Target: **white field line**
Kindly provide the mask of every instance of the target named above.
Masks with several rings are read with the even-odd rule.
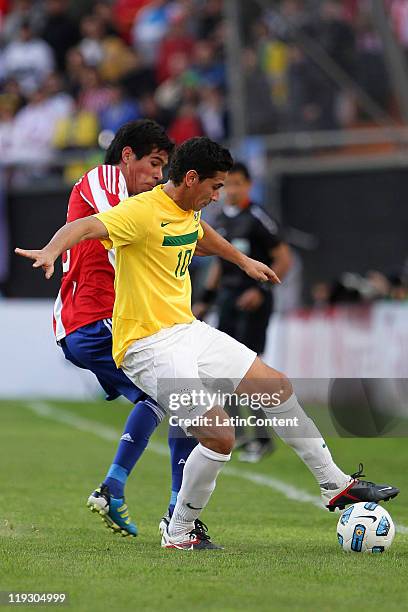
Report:
[[[93,434],[104,440],[111,442],[116,442],[120,439],[121,433],[113,428],[92,420],[84,418],[63,409],[56,408],[46,402],[34,401],[23,405],[39,416],[68,425],[80,431]],[[282,494],[288,499],[299,502],[311,504],[323,510],[324,508],[320,498],[285,482],[273,477],[229,466],[223,469],[222,473],[230,476],[239,478],[261,486],[270,488]],[[151,441],[146,449],[157,454],[163,456],[168,456],[169,451],[166,445]],[[408,534],[408,527],[401,524],[396,524],[396,528],[399,533]]]

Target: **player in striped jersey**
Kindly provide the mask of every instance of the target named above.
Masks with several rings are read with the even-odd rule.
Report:
[[[99,241],[93,240],[80,243],[64,253],[62,284],[54,307],[54,329],[56,337],[67,359],[78,367],[92,371],[107,394],[107,400],[113,400],[122,394],[135,405],[128,418],[116,455],[103,483],[89,498],[88,503],[91,509],[102,514],[106,524],[114,531],[133,536],[137,534],[137,527],[130,519],[124,496],[124,488],[127,478],[145,448],[152,433],[163,417],[163,410],[134,385],[115,365],[112,358],[112,325],[111,320],[114,302],[115,250],[106,251]],[[162,171],[173,148],[173,144],[159,125],[148,119],[128,123],[119,130],[106,154],[105,164],[91,170],[82,177],[73,188],[68,204],[67,223],[110,209],[129,196],[152,189],[162,178]],[[196,442],[179,435],[171,428],[169,432],[169,441],[173,470],[173,495],[174,501],[181,484],[183,465]]]

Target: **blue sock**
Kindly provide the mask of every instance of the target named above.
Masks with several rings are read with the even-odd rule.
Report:
[[[172,515],[177,499],[178,493],[181,487],[185,462],[192,451],[198,443],[196,439],[192,437],[187,437],[181,428],[177,426],[169,426],[168,443],[170,448],[171,456],[172,480],[172,487],[171,496],[169,504],[169,514]]]
[[[159,424],[159,418],[149,404],[149,400],[138,402],[130,413],[113,462],[103,483],[108,486],[113,497],[118,498],[124,497],[124,489],[127,479],[133,468],[145,449],[153,432]]]

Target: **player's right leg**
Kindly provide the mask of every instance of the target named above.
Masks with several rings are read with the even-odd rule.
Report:
[[[213,407],[205,413],[206,423],[189,428],[189,432],[199,441],[190,454],[184,467],[182,484],[177,499],[173,514],[167,528],[162,533],[162,547],[185,550],[219,549],[220,547],[212,542],[207,533],[207,527],[198,519],[202,512],[207,505],[214,490],[218,474],[230,458],[235,439],[233,426],[219,426],[219,422],[228,421],[228,414],[220,407]]]
[[[197,347],[189,334],[192,325],[181,325],[159,332],[147,340],[136,342],[128,351],[121,366],[129,377],[147,393],[157,399],[160,405],[170,410],[171,417],[187,432],[198,439],[198,443],[189,455],[184,467],[182,485],[177,497],[176,505],[169,524],[163,534],[162,546],[168,548],[195,550],[220,548],[211,541],[206,531],[205,525],[199,521],[199,516],[207,504],[215,487],[215,482],[219,472],[230,458],[234,440],[234,432],[231,426],[218,427],[216,419],[228,420],[228,415],[218,406],[213,407],[205,403],[181,404],[175,409],[169,397],[179,397],[198,392],[202,386],[198,373],[197,360]],[[204,426],[197,425],[190,427],[192,419],[205,415],[208,421]]]
[[[159,530],[161,534],[165,531],[169,524],[176,504],[178,494],[182,484],[184,467],[189,456],[192,451],[196,446],[198,442],[194,437],[188,437],[182,429],[177,425],[173,425],[169,424],[168,433],[168,443],[170,451],[171,469],[171,480],[172,478],[171,494],[167,511],[162,518],[159,524]]]
[[[68,335],[61,343],[66,358],[77,366],[92,371],[107,394],[107,399],[112,400],[122,394],[135,405],[129,416],[114,459],[101,485],[95,489],[88,499],[88,506],[91,510],[100,514],[106,525],[116,533],[133,536],[137,535],[137,528],[130,518],[125,498],[125,483],[146,447],[151,435],[164,416],[164,412],[126,377],[122,371],[117,369],[112,357],[112,338],[108,320],[104,320],[83,327]]]

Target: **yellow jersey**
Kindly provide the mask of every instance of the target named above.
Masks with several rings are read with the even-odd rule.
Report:
[[[113,358],[119,367],[130,345],[135,341],[177,324],[191,323],[194,319],[191,309],[191,285],[188,267],[194,253],[197,241],[203,237],[199,212],[182,210],[163,190],[163,184],[150,191],[129,198],[110,210],[95,215],[106,227],[110,239],[101,240],[106,249],[116,248],[115,301],[113,316]]]

